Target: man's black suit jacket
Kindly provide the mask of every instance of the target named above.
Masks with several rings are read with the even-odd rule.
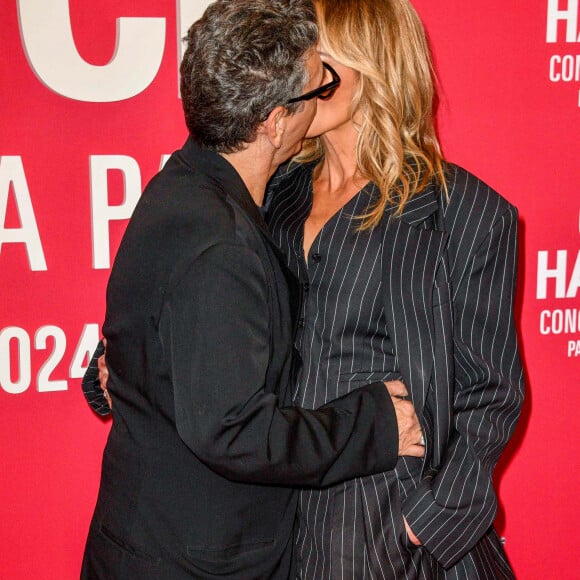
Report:
[[[288,578],[291,572],[296,486],[322,486],[364,474],[392,469],[397,461],[397,426],[392,404],[382,383],[369,385],[315,412],[291,407],[293,320],[296,296],[295,280],[282,264],[255,204],[238,174],[224,158],[200,148],[191,138],[147,187],[130,222],[114,264],[107,291],[107,313],[103,331],[107,341],[108,386],[114,400],[113,424],[104,454],[100,492],[86,547],[82,574],[84,578]]]

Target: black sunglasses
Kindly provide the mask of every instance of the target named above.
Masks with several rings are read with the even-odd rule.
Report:
[[[300,96],[288,100],[286,104],[290,104],[302,101],[310,100],[314,98],[318,98],[322,100],[326,100],[333,96],[341,81],[340,77],[332,67],[324,61],[322,64],[325,69],[329,71],[332,77],[332,81],[319,87]]]

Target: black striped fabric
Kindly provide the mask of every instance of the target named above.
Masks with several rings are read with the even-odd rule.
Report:
[[[349,578],[426,579],[436,578],[490,579],[514,577],[492,526],[497,503],[491,480],[493,468],[516,424],[523,396],[523,382],[513,323],[512,306],[515,275],[517,211],[476,177],[453,165],[449,173],[450,203],[432,188],[410,200],[401,219],[386,213],[382,225],[370,231],[358,232],[356,216],[367,210],[377,192],[373,184],[367,185],[325,224],[305,257],[302,249],[304,224],[312,205],[312,166],[291,166],[272,180],[267,220],[273,237],[303,284],[303,305],[296,341],[303,362],[294,394],[294,404],[314,409],[370,381],[401,378],[408,386],[427,438],[426,459],[402,458],[394,472],[356,479],[322,490],[303,490],[299,501],[297,551],[301,579]],[[409,544],[403,524],[403,513],[424,545],[420,549]]]

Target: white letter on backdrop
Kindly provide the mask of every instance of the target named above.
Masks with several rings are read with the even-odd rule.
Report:
[[[577,37],[578,18],[579,4],[579,0],[568,0],[566,9],[559,10],[559,0],[548,0],[547,15],[547,24],[546,43],[555,43],[558,39],[558,22],[561,20],[566,22],[566,42],[571,43],[580,42],[580,36]]]
[[[122,220],[130,217],[141,194],[141,178],[139,166],[135,160],[129,156],[113,155],[96,156],[90,156],[91,196],[91,211],[93,254],[93,269],[106,269],[110,267],[109,222],[113,220]],[[120,205],[110,206],[108,202],[108,183],[107,176],[109,170],[119,170],[123,173],[124,185],[124,200]]]
[[[548,268],[548,251],[538,251],[538,257],[537,284],[536,299],[547,299],[547,280],[553,277],[556,281],[555,298],[564,298],[566,293],[567,250],[557,250],[556,268]]]
[[[70,378],[82,378],[87,370],[92,354],[96,348],[99,340],[99,325],[94,323],[85,324],[85,325],[75,351],[70,365],[69,374]]]
[[[131,98],[147,88],[158,72],[163,55],[165,40],[165,18],[118,18],[115,52],[107,65],[97,66],[87,63],[79,54],[75,45],[71,26],[68,0],[18,0],[19,22],[22,40],[29,63],[41,82],[56,93],[75,100],[91,102],[112,102]]]
[[[580,288],[580,250],[578,252],[576,260],[572,275],[569,281],[568,289],[566,294],[566,298],[576,298],[577,293]]]
[[[31,271],[46,271],[47,267],[33,208],[21,158],[17,156],[0,156],[0,255],[3,243],[25,243]],[[19,228],[5,228],[9,190],[11,182],[13,186],[15,199],[21,225]]]

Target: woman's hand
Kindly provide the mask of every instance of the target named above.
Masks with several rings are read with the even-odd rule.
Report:
[[[111,410],[112,408],[112,401],[109,393],[107,387],[107,382],[109,377],[109,373],[106,364],[105,355],[106,357],[106,340],[104,337],[102,341],[105,348],[105,353],[98,358],[99,383],[105,397]]]
[[[415,545],[417,546],[422,545],[422,544],[418,537],[414,534],[409,525],[405,517],[403,516],[405,528],[410,541]]]

